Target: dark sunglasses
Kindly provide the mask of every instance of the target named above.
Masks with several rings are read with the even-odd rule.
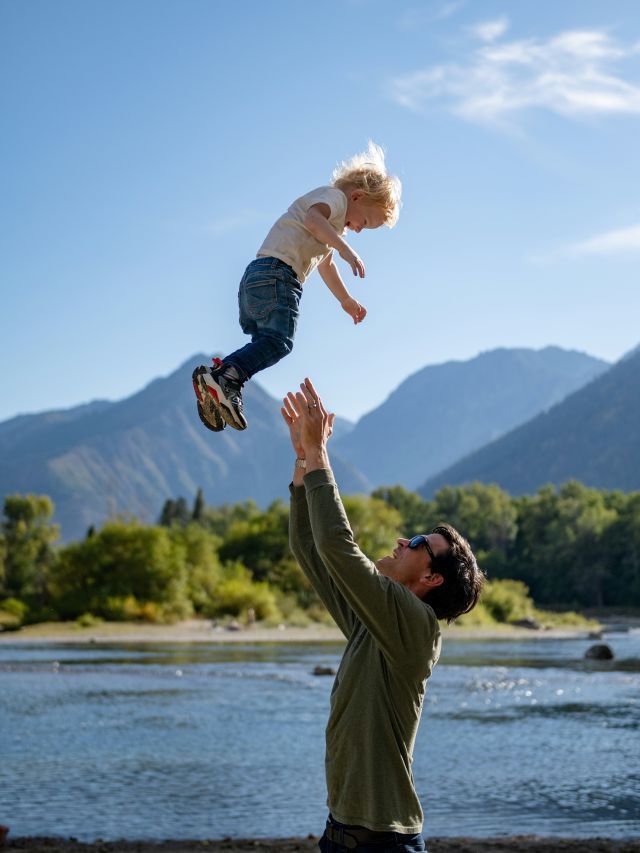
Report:
[[[410,539],[408,543],[408,548],[415,549],[422,545],[424,545],[429,555],[432,562],[435,560],[435,556],[430,545],[426,536],[421,534],[422,535],[417,535]]]

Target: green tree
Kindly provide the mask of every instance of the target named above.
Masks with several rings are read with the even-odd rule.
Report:
[[[172,499],[167,499],[163,505],[159,519],[159,525],[166,527],[170,527],[175,519],[176,507],[176,502]],[[94,529],[92,535],[96,532]]]
[[[0,597],[2,596],[5,588],[5,576],[6,546],[6,540],[3,534],[0,532]]]
[[[4,517],[1,527],[3,541],[4,565],[1,596],[6,598],[11,597],[27,601],[33,608],[44,607],[48,600],[48,580],[55,558],[53,546],[59,535],[59,527],[51,523],[54,509],[53,503],[47,495],[8,495],[4,502]]]
[[[239,561],[249,569],[255,580],[270,580],[273,567],[289,556],[288,527],[288,507],[280,500],[276,500],[263,512],[252,513],[249,518],[236,520],[231,523],[226,532],[219,550],[220,559],[224,562],[231,561]]]
[[[171,539],[183,551],[186,571],[186,584],[187,596],[197,613],[210,613],[212,603],[216,597],[216,591],[222,580],[223,568],[218,555],[219,538],[209,532],[195,521],[183,528],[175,525],[170,532]]]
[[[402,531],[402,518],[399,511],[380,499],[361,495],[345,496],[343,502],[356,542],[367,556],[373,560],[390,553]]]
[[[557,490],[553,486],[542,487],[536,495],[521,498],[516,501],[518,513],[518,532],[511,555],[512,576],[520,577],[529,587],[536,602],[564,606],[600,606],[605,603],[606,579],[611,570],[611,558],[606,547],[607,532],[619,517],[615,509],[608,508],[604,492],[589,488],[576,481],[570,481]]]
[[[407,539],[418,533],[425,533],[434,515],[432,503],[423,499],[416,493],[408,490],[401,485],[381,487],[373,491],[371,497],[375,499],[380,499],[399,512],[402,520],[401,529],[401,535]]]
[[[485,555],[491,552],[504,552],[514,540],[517,532],[517,513],[510,496],[497,485],[475,482],[463,486],[445,487],[438,491],[435,497],[433,509],[435,515],[434,524],[444,521],[454,526],[470,543],[475,550]]]
[[[275,595],[269,584],[265,582],[256,582],[252,580],[250,572],[240,564],[236,563],[225,566],[224,576],[217,590],[216,598],[212,604],[209,615],[232,615],[238,617],[246,616],[250,608],[258,620],[273,619],[279,616]]]
[[[169,527],[175,524],[186,526],[192,519],[192,512],[189,508],[187,502],[184,497],[180,497],[176,500],[168,499],[163,506],[160,517],[159,522],[161,526]]]
[[[111,521],[90,538],[78,543],[73,543],[62,550],[52,578],[52,586],[60,611],[64,616],[74,618],[86,612],[109,618],[123,618],[135,616],[159,620],[185,617],[192,611],[187,592],[187,571],[184,545],[172,541],[169,531],[161,527],[144,527],[136,522]]]
[[[606,530],[601,546],[609,569],[603,581],[602,596],[604,605],[620,607],[640,607],[640,493],[635,493],[622,496],[625,500],[619,501],[620,493],[614,493],[614,503],[617,508],[617,518]]]
[[[200,522],[203,520],[204,514],[206,507],[202,488],[199,487],[195,498],[191,517],[193,521]]]
[[[261,514],[261,511],[253,499],[233,504],[224,504],[218,507],[213,507],[207,506],[204,511],[201,523],[210,531],[223,538],[231,526],[238,521],[247,521]]]

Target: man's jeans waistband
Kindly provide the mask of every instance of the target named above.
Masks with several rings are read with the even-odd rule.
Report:
[[[380,846],[381,850],[416,851],[426,851],[421,833],[410,835],[401,834],[391,831],[373,831],[363,826],[343,824],[335,820],[332,814],[329,814],[326,825],[324,837],[330,842],[348,850],[370,849]]]

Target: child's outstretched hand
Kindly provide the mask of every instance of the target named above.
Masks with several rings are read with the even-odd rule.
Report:
[[[360,323],[366,316],[367,312],[364,306],[352,297],[349,297],[341,303],[343,309],[353,318],[354,324]]]
[[[345,243],[343,248],[338,250],[341,258],[350,266],[353,272],[354,276],[365,277],[365,268],[362,260],[352,248]]]

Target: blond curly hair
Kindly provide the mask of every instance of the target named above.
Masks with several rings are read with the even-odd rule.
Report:
[[[397,223],[400,211],[402,186],[398,177],[387,173],[384,150],[370,139],[366,150],[339,164],[333,171],[331,181],[332,185],[344,191],[355,189],[361,190],[369,201],[381,207],[385,214],[384,224],[391,228]]]

